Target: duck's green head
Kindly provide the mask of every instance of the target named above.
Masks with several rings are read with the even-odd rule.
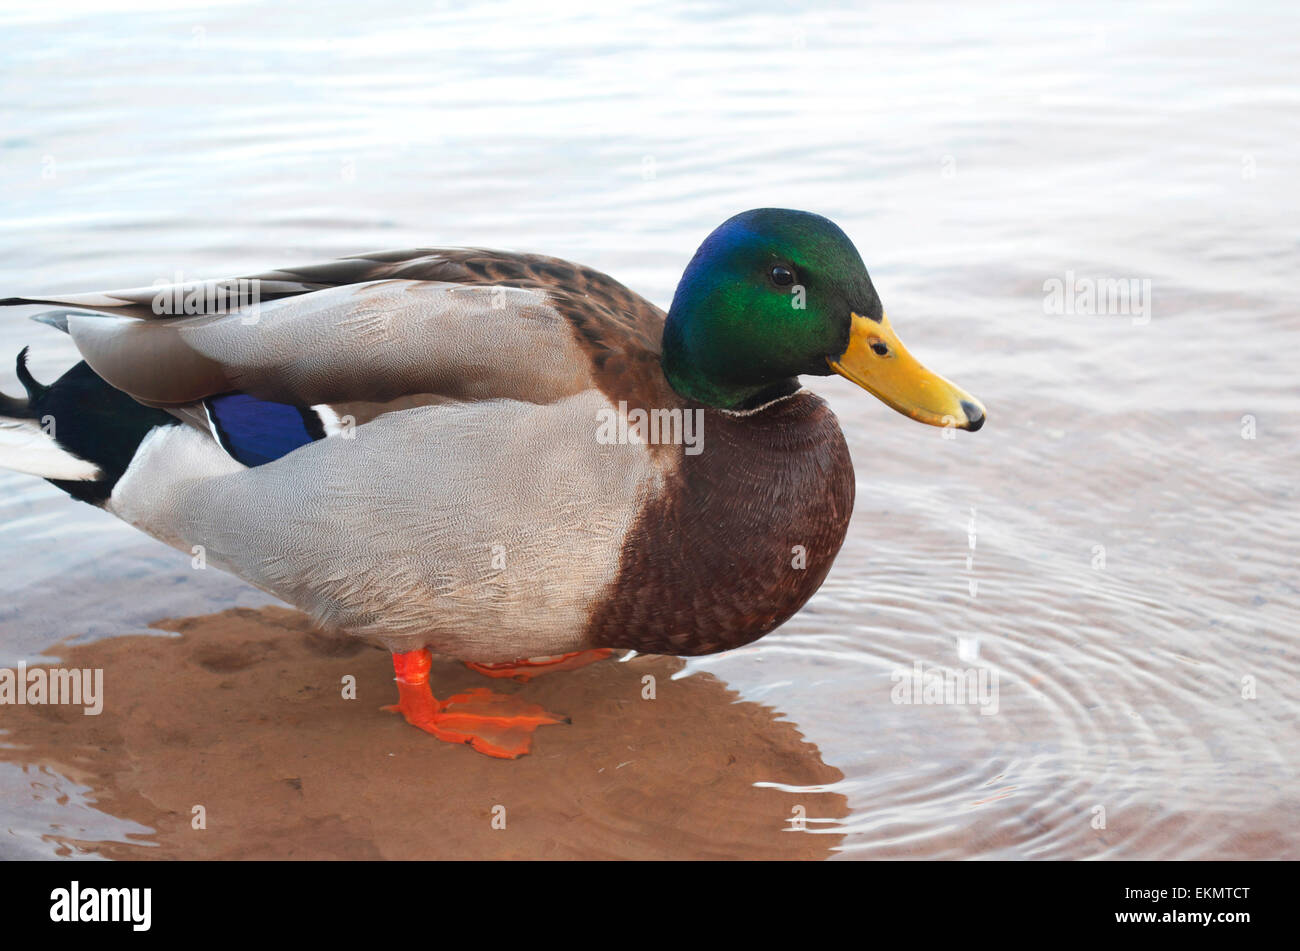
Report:
[[[798,376],[840,373],[906,416],[928,424],[978,430],[985,420],[983,406],[969,394],[926,369],[906,351],[892,329],[858,251],[841,229],[827,218],[805,212],[770,208],[747,211],[728,220],[708,236],[688,265],[674,296],[663,336],[663,369],[675,391],[707,405],[733,410],[753,407],[796,390]]]

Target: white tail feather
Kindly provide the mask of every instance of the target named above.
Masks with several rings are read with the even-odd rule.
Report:
[[[59,446],[55,439],[33,420],[0,418],[0,467],[45,478],[72,481],[92,481],[99,478],[100,471],[98,467]]]

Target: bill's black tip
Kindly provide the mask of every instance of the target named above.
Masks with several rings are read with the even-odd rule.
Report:
[[[977,431],[984,425],[985,419],[985,415],[982,409],[973,403],[966,401],[961,401],[961,406],[967,418],[967,422],[964,428],[968,431],[973,432]]]

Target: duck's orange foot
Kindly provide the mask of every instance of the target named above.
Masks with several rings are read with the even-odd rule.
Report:
[[[520,682],[527,682],[533,678],[542,674],[564,670],[573,670],[610,657],[613,651],[609,648],[600,648],[567,653],[551,657],[529,659],[506,663],[483,664],[472,662],[465,662],[470,669],[489,677],[498,678],[511,678]]]
[[[557,716],[536,705],[482,688],[475,688],[440,702],[433,695],[427,683],[431,660],[428,650],[393,655],[399,693],[399,703],[383,707],[389,711],[401,713],[409,723],[444,741],[467,744],[479,752],[498,758],[515,759],[529,752],[533,733],[539,726],[567,722],[567,718]]]

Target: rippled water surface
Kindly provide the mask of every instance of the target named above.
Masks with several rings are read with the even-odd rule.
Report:
[[[830,787],[848,799],[848,817],[811,826],[847,857],[1177,858],[1300,855],[1297,475],[1300,471],[1297,165],[1300,161],[1300,31],[1292,4],[1093,5],[1050,12],[1034,4],[892,4],[794,9],[785,3],[597,5],[581,12],[539,11],[534,4],[228,4],[206,7],[143,2],[88,5],[82,13],[47,4],[1,14],[0,295],[147,285],[161,278],[236,275],[379,248],[464,244],[544,251],[602,268],[664,306],[698,241],[731,213],[761,204],[805,208],[834,217],[857,242],[898,331],[927,363],[982,398],[990,413],[983,432],[956,436],[911,423],[839,379],[811,381],[837,411],[856,461],[858,498],[848,541],[822,591],[797,618],[752,647],[687,663],[788,717],[844,778]],[[32,477],[0,473],[0,664],[32,658],[56,642],[139,632],[155,620],[268,601],[235,579],[190,570],[188,560]],[[52,854],[51,837],[147,839],[147,830],[97,811],[81,778],[36,766],[0,771],[0,855]],[[1044,282],[1082,278],[1150,282],[1141,314],[1050,313]],[[900,703],[897,673],[919,665],[995,676],[997,705]],[[10,356],[27,343],[38,378],[54,377],[74,358],[67,339],[9,310],[0,325],[4,388],[15,392]],[[618,834],[651,838],[657,829],[625,818]]]

